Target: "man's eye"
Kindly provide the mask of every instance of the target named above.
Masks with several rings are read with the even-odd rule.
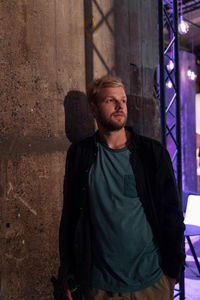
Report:
[[[113,102],[113,99],[106,99],[106,103],[110,103]]]
[[[127,103],[127,100],[126,99],[122,99],[123,104],[124,103]]]

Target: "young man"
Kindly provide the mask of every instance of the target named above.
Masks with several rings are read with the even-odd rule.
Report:
[[[91,111],[98,125],[98,130],[95,135],[70,146],[67,157],[65,184],[65,197],[60,232],[61,275],[64,283],[66,298],[71,300],[71,294],[67,281],[71,276],[80,285],[86,300],[113,299],[121,297],[140,300],[168,300],[172,298],[174,286],[184,262],[184,253],[182,249],[184,226],[177,193],[176,184],[170,159],[168,153],[159,142],[136,134],[131,128],[125,127],[127,116],[127,100],[123,84],[119,78],[106,76],[91,82],[88,88],[88,98]]]

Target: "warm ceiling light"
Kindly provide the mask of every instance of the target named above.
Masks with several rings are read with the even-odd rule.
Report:
[[[194,81],[195,80],[197,76],[193,70],[190,77],[190,79]]]
[[[192,72],[192,71],[190,67],[189,66],[187,73],[187,75],[190,79]]]
[[[178,26],[178,30],[180,34],[184,35],[185,33],[186,35],[189,30],[189,26],[187,22],[185,21],[184,20],[182,14],[180,17],[180,22]]]
[[[167,68],[169,72],[173,70],[174,68],[174,62],[170,59],[169,63],[167,64]]]
[[[189,67],[187,72],[187,76],[188,76],[190,80],[194,81],[195,80],[197,76],[193,70]]]
[[[167,88],[172,88],[172,84],[171,80],[168,80],[166,83]]]

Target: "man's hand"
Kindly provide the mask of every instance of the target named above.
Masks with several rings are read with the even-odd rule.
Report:
[[[65,280],[64,278],[63,285],[64,289],[64,293],[66,300],[73,300],[70,289],[68,284],[68,280],[70,279],[74,279],[74,275],[70,274],[70,276],[69,274]]]

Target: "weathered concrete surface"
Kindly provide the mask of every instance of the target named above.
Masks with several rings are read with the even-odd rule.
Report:
[[[58,234],[59,224],[62,207],[62,190],[66,152],[69,142],[65,135],[65,124],[64,101],[67,92],[72,89],[85,90],[85,79],[82,75],[85,70],[83,14],[83,1],[16,1],[0,1],[1,37],[1,74],[0,103],[1,119],[0,123],[1,131],[1,169],[0,173],[1,197],[1,296],[1,300],[14,299],[26,300],[35,299],[53,299],[53,287],[51,281],[52,276],[56,277],[59,264],[58,247]]]
[[[158,139],[160,139],[159,104],[157,99],[153,96],[153,82],[154,72],[158,62],[158,46],[157,23],[157,7],[155,1],[117,1],[115,8],[115,27],[116,33],[120,32],[120,34],[116,34],[115,52],[116,58],[115,57],[116,73],[120,75],[126,84],[127,93],[130,95],[128,103],[129,109],[129,113],[128,124],[134,127],[138,133]]]
[[[2,242],[3,255],[1,273],[2,278],[1,285],[1,291],[2,299],[52,299],[51,277],[57,275],[57,271],[56,267],[58,264],[57,245],[59,222],[59,216],[61,213],[62,178],[64,173],[64,164],[65,154],[61,152],[55,152],[53,153],[46,153],[39,155],[32,155],[17,157],[3,162],[1,167],[4,169],[8,180],[5,184],[4,198],[4,202],[2,206],[2,233],[3,237]]]
[[[88,11],[93,15],[93,21],[97,23],[97,28],[92,37],[93,38],[86,38],[86,51],[91,54],[89,58],[86,52],[86,78],[98,77],[104,74],[115,74],[121,77],[125,84],[127,94],[129,95],[129,105],[133,114],[129,113],[128,125],[134,126],[136,131],[144,135],[160,139],[159,105],[158,100],[153,97],[153,82],[154,72],[158,62],[158,46],[157,23],[157,7],[155,1],[130,1],[126,0],[116,1],[112,0],[108,1],[105,0],[93,1],[86,0],[85,5],[86,10],[85,15],[87,21],[89,16]],[[138,116],[137,122],[134,121],[135,116],[135,112]]]
[[[125,83],[129,101],[130,111],[128,123],[143,134],[159,138],[159,113],[157,100],[153,98],[153,73],[158,61],[157,52],[157,13],[155,1],[125,0],[121,1],[107,0],[84,1],[62,0],[9,0],[0,2],[0,56],[1,71],[0,76],[0,155],[1,255],[0,267],[1,285],[0,299],[7,300],[53,299],[53,287],[51,281],[52,276],[56,277],[59,264],[58,249],[58,231],[62,205],[62,190],[66,152],[70,142],[91,134],[95,127],[88,113],[88,108],[84,101],[86,85],[91,78],[107,74],[116,74],[121,77]],[[90,37],[85,35],[85,27],[87,20],[92,16],[97,25],[95,30]]]
[[[71,88],[85,89],[85,80],[81,73],[85,71],[84,48],[84,38],[83,19],[82,12],[83,8],[82,1],[77,1],[76,3],[63,1],[24,1],[1,1],[0,11],[2,20],[1,29],[1,94],[2,128],[6,135],[12,134],[25,136],[29,135],[50,136],[53,134],[63,134],[63,128],[64,120],[63,115],[64,109],[63,105],[64,97]]]

